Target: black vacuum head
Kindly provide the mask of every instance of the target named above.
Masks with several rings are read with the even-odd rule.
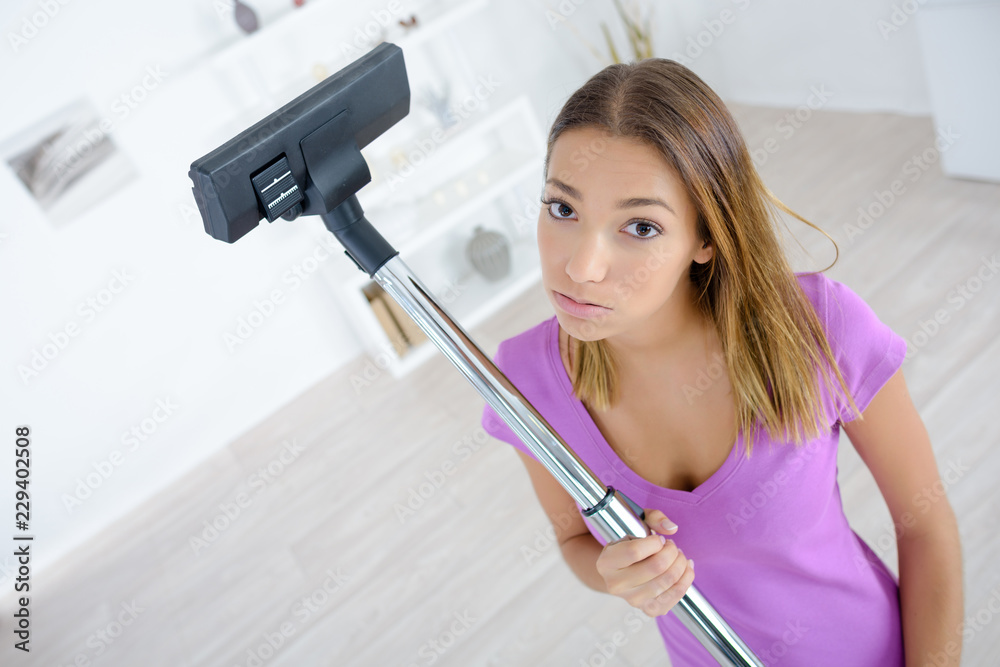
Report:
[[[385,43],[330,77],[216,149],[192,163],[189,175],[193,182],[193,192],[207,232],[216,239],[232,243],[256,227],[260,220],[330,213],[372,179],[359,151],[409,113],[410,93],[402,51],[397,45]]]

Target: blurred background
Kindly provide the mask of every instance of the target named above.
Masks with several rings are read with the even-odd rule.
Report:
[[[544,532],[548,525],[514,456],[478,428],[481,400],[348,260],[316,218],[266,224],[232,246],[208,237],[191,194],[189,164],[385,40],[403,47],[412,94],[410,115],[364,150],[374,178],[358,196],[370,218],[485,349],[551,315],[539,289],[534,233],[547,128],[567,96],[602,66],[644,54],[678,59],[699,74],[730,106],[772,191],[835,237],[841,258],[829,275],[854,287],[911,346],[906,375],[937,447],[944,468],[999,464],[989,447],[1000,443],[987,412],[995,408],[1000,280],[990,282],[1000,241],[1000,45],[1000,2],[887,1],[830,3],[735,0],[612,3],[595,0],[255,0],[184,0],[174,3],[37,0],[0,7],[5,45],[0,48],[0,280],[0,423],[11,453],[0,464],[11,546],[15,544],[14,427],[29,425],[32,653],[14,651],[10,624],[18,566],[11,547],[0,550],[2,664],[252,665],[272,664],[663,664],[656,628],[575,584]],[[853,523],[871,544],[885,538],[888,513],[857,460],[844,460],[841,485]],[[997,495],[970,476],[948,494],[968,489],[962,536],[990,552],[997,526]],[[797,271],[822,269],[835,258],[830,241],[794,222],[789,252]],[[972,615],[1000,590],[1000,576],[984,559],[967,605]],[[989,633],[979,633],[967,645],[985,659]],[[617,626],[626,627],[626,644],[608,643]],[[923,408],[942,416],[939,433]],[[955,377],[953,402],[940,398]],[[892,539],[879,554],[895,561]]]

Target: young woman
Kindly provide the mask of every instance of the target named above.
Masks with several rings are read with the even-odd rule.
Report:
[[[761,183],[739,130],[722,102],[694,73],[673,61],[654,59],[612,66],[595,75],[565,103],[550,132],[538,231],[544,287],[556,316],[501,344],[495,362],[603,482],[622,491],[644,508],[653,536],[604,544],[589,529],[571,498],[488,406],[482,420],[487,431],[518,449],[569,566],[588,587],[620,597],[656,619],[674,667],[717,664],[671,611],[698,574],[699,589],[765,664],[838,666],[959,665],[962,610],[961,555],[957,525],[946,496],[926,493],[941,484],[929,437],[908,395],[901,367],[907,345],[852,290],[820,273],[792,273],[776,235],[775,207],[790,213]],[[837,480],[837,444],[841,427],[873,474],[897,526],[899,579],[851,529],[842,510]]]

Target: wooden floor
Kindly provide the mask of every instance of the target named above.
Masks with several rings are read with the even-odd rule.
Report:
[[[481,400],[443,359],[438,356],[402,382],[372,371],[368,359],[358,359],[271,416],[176,485],[44,573],[32,602],[33,652],[10,657],[9,597],[2,609],[2,665],[164,665],[400,665],[662,665],[668,662],[653,622],[637,631],[626,603],[585,589],[562,563],[522,466],[508,446],[487,440],[479,425]],[[1000,256],[1000,185],[945,179],[936,160],[924,171],[907,161],[934,145],[931,120],[893,115],[816,112],[789,137],[775,125],[789,111],[733,106],[751,147],[776,147],[759,166],[770,188],[790,206],[834,236],[841,258],[828,275],[854,288],[892,328],[915,345],[903,372],[930,433],[941,469],[958,471],[947,491],[960,520],[965,557],[966,612],[982,626],[966,641],[964,665],[993,665],[1000,652],[1000,628],[988,603],[1000,597],[1000,400],[1000,277],[983,268],[983,259]],[[845,438],[841,448],[840,482],[845,507],[856,530],[895,568],[895,552],[888,512],[869,474]],[[473,336],[492,355],[498,342],[551,314],[539,289],[475,331]],[[805,248],[789,247],[796,270],[823,268],[833,259],[833,248],[823,236],[793,220],[787,224]],[[906,190],[865,228],[857,227],[859,206],[868,207],[899,178]],[[946,311],[948,321],[929,333],[936,311]],[[623,647],[609,642],[617,630],[625,635]]]

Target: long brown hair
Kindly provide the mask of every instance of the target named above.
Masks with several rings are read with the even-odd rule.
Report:
[[[633,63],[611,65],[592,77],[569,98],[556,118],[549,135],[545,166],[546,178],[553,145],[565,130],[581,127],[602,128],[615,136],[636,138],[656,149],[677,172],[697,210],[696,234],[715,246],[711,259],[703,264],[692,262],[689,275],[695,287],[698,309],[713,322],[724,350],[726,365],[736,404],[736,428],[744,433],[749,455],[757,428],[764,427],[770,437],[800,444],[819,435],[825,424],[818,384],[820,376],[832,393],[834,376],[855,414],[860,414],[842,376],[818,318],[785,257],[777,235],[778,209],[785,212],[833,239],[821,229],[789,209],[768,190],[757,173],[738,126],[721,100],[697,75],[679,63],[664,59],[648,59]],[[574,392],[583,402],[599,410],[614,405],[617,391],[616,367],[606,342],[572,340]]]

